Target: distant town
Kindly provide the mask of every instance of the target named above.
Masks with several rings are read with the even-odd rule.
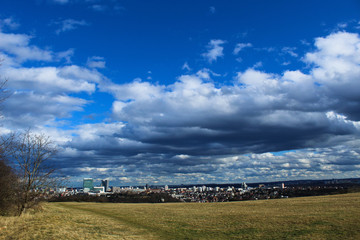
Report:
[[[223,202],[234,201],[257,200],[307,196],[337,194],[360,191],[360,178],[320,180],[306,180],[278,182],[256,183],[220,184],[194,185],[170,185],[154,186],[146,184],[145,186],[122,186],[124,187],[110,186],[109,180],[102,180],[96,185],[93,178],[83,178],[83,188],[61,188],[53,189],[49,192],[54,201],[89,201],[112,202],[200,202],[204,203],[209,202]]]

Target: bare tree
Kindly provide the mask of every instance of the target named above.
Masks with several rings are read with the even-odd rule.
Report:
[[[54,185],[55,181],[53,177],[54,169],[49,166],[48,161],[56,152],[56,147],[49,137],[42,134],[34,134],[29,130],[20,135],[14,133],[6,135],[0,133],[0,207],[6,210],[15,205],[17,206],[17,211],[19,216],[28,209],[37,205],[42,194],[41,190]],[[0,109],[4,101],[11,95],[6,87],[8,81],[0,76]],[[8,162],[12,163],[13,169],[6,163]],[[0,59],[0,67],[2,61]],[[0,118],[2,116],[0,111]]]
[[[18,172],[19,183],[18,206],[18,212],[20,216],[26,209],[31,208],[38,204],[43,190],[52,187],[56,184],[54,177],[53,179],[54,168],[51,167],[48,160],[53,157],[57,150],[55,144],[51,141],[49,137],[42,134],[34,134],[29,130],[17,136],[16,136],[11,147],[11,157],[15,163],[16,169]]]

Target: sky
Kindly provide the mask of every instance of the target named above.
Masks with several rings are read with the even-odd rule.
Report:
[[[57,174],[69,178],[69,184],[81,186],[82,178],[109,179],[110,185],[183,184],[228,183],[360,177],[360,2],[356,0],[331,1],[327,0],[309,1],[260,0],[228,1],[202,0],[196,1],[130,0],[3,0],[0,9],[0,78],[7,81],[7,88],[12,94],[3,104],[0,125],[0,134],[30,129],[34,132],[48,135],[57,144],[59,152],[50,162],[58,169]]]

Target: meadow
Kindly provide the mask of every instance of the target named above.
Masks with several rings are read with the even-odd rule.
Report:
[[[360,193],[338,195],[269,200],[221,203],[178,203],[144,204],[102,203],[78,203],[74,202],[58,203],[45,203],[39,211],[31,213],[27,213],[20,217],[0,217],[0,239],[155,239],[360,239]]]

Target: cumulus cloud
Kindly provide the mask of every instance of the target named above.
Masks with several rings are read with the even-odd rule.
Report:
[[[30,40],[32,37],[28,35],[22,34],[18,34],[6,33],[0,32],[0,50],[5,54],[10,55],[10,57],[14,57],[17,61],[21,62],[29,60],[45,61],[49,61],[53,60],[53,53],[50,51],[41,49],[36,46],[30,45]]]
[[[56,160],[67,174],[73,175],[81,171],[84,175],[93,173],[97,177],[112,177],[119,181],[143,183],[182,183],[211,181],[216,182],[288,179],[355,176],[360,173],[359,135],[360,131],[359,99],[360,59],[360,38],[357,33],[337,32],[324,37],[315,38],[315,48],[302,58],[308,65],[306,72],[301,69],[274,73],[262,71],[254,67],[235,73],[231,84],[218,83],[212,78],[221,76],[205,68],[192,74],[188,73],[178,77],[174,83],[166,85],[137,79],[130,83],[116,84],[106,78],[95,69],[105,65],[104,59],[100,57],[89,57],[87,68],[74,65],[59,67],[38,67],[28,68],[17,65],[7,65],[2,67],[0,74],[12,79],[10,85],[15,91],[5,110],[6,126],[19,127],[23,121],[51,128],[63,150]],[[97,90],[111,94],[114,98],[108,122],[79,124],[67,131],[54,127],[74,111],[81,111],[90,101],[86,100],[81,93],[94,94]],[[0,43],[0,53],[11,59],[30,59],[18,53],[23,48],[36,52],[47,52],[29,44],[29,35],[4,35],[7,40]],[[210,63],[223,56],[223,40],[211,40],[204,55]],[[50,60],[55,61],[57,53],[49,52]],[[79,93],[82,97],[72,96]]]
[[[73,48],[68,50],[56,53],[50,50],[40,48],[36,46],[29,44],[33,36],[22,34],[5,33],[0,31],[0,53],[6,65],[17,65],[21,64],[26,61],[45,61],[49,62],[54,61],[59,61],[63,59],[68,63],[72,62],[70,59],[74,52]]]
[[[81,93],[85,93],[92,94],[95,90],[96,82],[101,78],[99,73],[93,73],[89,70],[74,66],[59,68],[52,67],[32,68],[6,68],[1,72],[1,76],[5,76],[9,79],[7,88],[13,93],[7,101],[3,108],[4,116],[2,123],[8,128],[14,130],[27,128],[38,129],[45,125],[55,127],[60,127],[64,124],[61,119],[70,118],[73,112],[82,111],[84,107],[91,102],[81,97],[70,96],[70,94]]]
[[[59,119],[71,117],[72,113],[76,111],[82,111],[84,107],[91,102],[82,97],[70,96],[70,94],[74,94],[85,93],[90,94],[94,93],[96,89],[96,85],[101,83],[105,79],[100,73],[95,70],[73,65],[58,67],[53,66],[25,67],[24,62],[32,60],[38,61],[45,65],[52,62],[58,62],[63,59],[68,63],[74,52],[72,49],[60,52],[49,51],[30,44],[31,36],[24,34],[13,34],[0,32],[0,55],[4,61],[0,68],[0,76],[9,79],[7,86],[8,90],[12,92],[11,97],[7,99],[6,103],[3,108],[4,116],[2,123],[9,130],[14,130],[26,128],[31,126],[34,129],[39,129],[44,126],[51,126],[56,127],[62,124]]]
[[[214,39],[210,41],[207,46],[208,51],[202,54],[203,57],[205,58],[211,63],[215,61],[220,57],[222,57],[224,56],[223,51],[224,47],[221,45],[225,44],[225,41],[219,39],[215,40]]]
[[[2,123],[10,129],[23,129],[29,127],[36,129],[40,128],[45,125],[49,126],[58,127],[62,125],[60,119],[71,117],[73,112],[82,111],[84,107],[91,102],[81,97],[70,96],[70,94],[81,93],[86,93],[90,94],[95,92],[96,85],[102,78],[100,74],[96,72],[76,66],[70,66],[59,68],[53,67],[23,68],[5,67],[0,69],[0,75],[5,76],[9,79],[7,88],[13,93],[4,106],[4,118]]]
[[[158,181],[177,182],[210,180],[217,181],[226,181],[225,170],[231,181],[238,178],[249,180],[264,179],[272,180],[279,179],[319,178],[329,176],[356,176],[359,172],[359,142],[357,138],[360,128],[357,108],[350,106],[358,106],[360,99],[351,89],[347,95],[345,89],[353,88],[358,90],[360,37],[356,34],[338,32],[315,40],[315,50],[306,54],[303,59],[312,66],[306,74],[300,70],[289,70],[280,74],[264,72],[253,68],[238,72],[232,85],[217,85],[211,78],[210,70],[204,69],[194,74],[180,75],[175,83],[168,85],[154,84],[137,80],[126,84],[112,84],[100,87],[102,91],[110,92],[115,98],[112,119],[120,124],[111,131],[86,138],[76,137],[68,144],[80,152],[91,152],[96,160],[90,163],[100,167],[103,159],[108,159],[109,165],[124,166],[124,171],[118,176],[134,179],[145,172],[152,174],[139,177],[145,182],[154,179]],[[92,129],[106,126],[91,126]],[[110,170],[106,174],[117,174]],[[88,165],[81,161],[76,164]],[[279,150],[284,153],[275,155]],[[342,160],[345,155],[348,161]]]
[[[60,119],[70,117],[72,112],[81,110],[89,102],[83,99],[64,95],[45,94],[23,91],[17,91],[13,93],[4,106],[3,110],[6,114],[2,121],[9,129],[23,129],[31,127],[31,128],[36,129],[40,128],[44,125],[51,125],[55,127],[57,126],[56,119]]]
[[[337,99],[338,103],[334,103],[334,107],[351,119],[359,121],[360,120],[359,105],[360,96],[357,90],[360,86],[360,82],[355,80],[360,76],[360,39],[358,34],[343,32],[337,32],[325,37],[316,38],[315,45],[318,50],[306,54],[305,61],[313,65],[311,75],[326,93],[328,96]]]
[[[239,84],[218,88],[208,81],[208,76],[199,75],[182,75],[174,85],[166,86],[152,85],[146,82],[136,82],[123,86],[118,87],[116,96],[118,100],[114,103],[113,110],[114,118],[128,123],[125,128],[124,137],[165,148],[172,154],[206,155],[221,154],[272,151],[278,151],[286,149],[310,147],[317,141],[328,141],[332,135],[352,134],[357,131],[353,123],[329,118],[324,110],[332,106],[313,103],[310,95],[307,106],[296,92],[292,93],[292,89],[298,89],[301,84],[307,85],[308,77],[300,72],[287,72],[283,77],[250,69],[238,75]],[[316,91],[316,87],[312,85],[309,91]],[[304,111],[308,106],[309,110]]]
[[[38,92],[84,92],[93,93],[95,90],[95,82],[100,80],[101,76],[99,73],[73,65],[59,68],[53,67],[25,68],[7,68],[0,72],[5,76],[11,80],[10,87],[20,90],[33,89]]]

